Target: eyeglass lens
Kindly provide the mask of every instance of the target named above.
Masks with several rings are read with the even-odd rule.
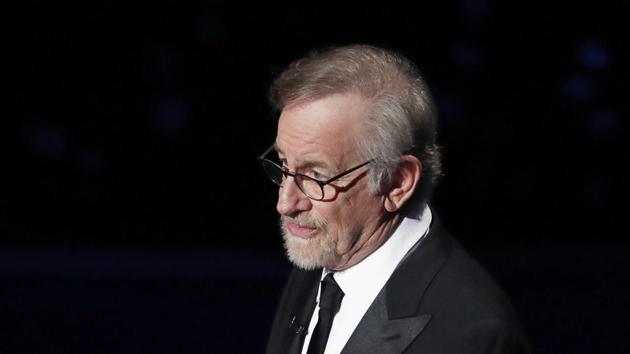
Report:
[[[305,176],[298,174],[294,175],[295,182],[302,192],[308,196],[313,199],[320,200],[323,198],[323,191],[319,184],[315,181]],[[265,171],[268,176],[272,181],[278,185],[282,184],[285,176],[284,172],[281,167],[270,161],[266,160],[262,160],[262,164]]]

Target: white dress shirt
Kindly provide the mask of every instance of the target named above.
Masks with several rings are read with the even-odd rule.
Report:
[[[404,218],[389,239],[380,247],[359,263],[349,268],[335,273],[334,278],[345,295],[344,295],[340,309],[334,319],[324,354],[339,354],[364,315],[400,262],[404,259],[406,255],[428,232],[432,217],[430,209],[426,204],[418,209],[415,214]],[[301,353],[306,354],[311,337],[318,320],[319,306],[316,306],[312,315]],[[321,279],[330,271],[323,269]],[[316,300],[319,304],[319,289]]]

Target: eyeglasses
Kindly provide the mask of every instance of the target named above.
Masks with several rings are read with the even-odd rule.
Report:
[[[264,170],[271,181],[281,187],[286,178],[289,176],[293,177],[294,181],[298,187],[305,195],[311,199],[319,201],[324,200],[325,197],[324,188],[327,185],[372,162],[372,160],[367,161],[351,168],[329,179],[322,181],[306,175],[298,173],[293,173],[266,158],[267,154],[272,151],[275,145],[271,145],[265,152],[258,157]]]

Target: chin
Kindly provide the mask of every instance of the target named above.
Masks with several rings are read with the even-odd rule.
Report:
[[[283,225],[282,230],[284,245],[289,261],[299,268],[306,270],[311,270],[323,267],[331,263],[336,257],[335,246],[330,237],[326,233],[321,233],[312,238],[306,239],[292,235]]]

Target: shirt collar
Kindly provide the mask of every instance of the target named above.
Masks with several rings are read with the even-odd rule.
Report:
[[[424,203],[406,215],[393,233],[384,244],[359,263],[347,269],[335,273],[334,277],[346,297],[352,297],[357,295],[371,297],[370,294],[376,295],[385,284],[398,265],[413,246],[428,233],[432,218],[431,209]],[[330,272],[324,269],[322,273],[322,279]]]

